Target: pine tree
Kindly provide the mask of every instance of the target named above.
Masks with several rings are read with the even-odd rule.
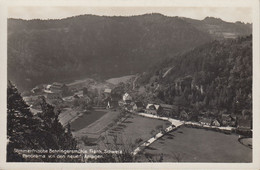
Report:
[[[31,114],[29,107],[22,98],[17,89],[9,80],[8,84],[7,95],[7,136],[8,140],[7,149],[7,162],[36,161],[34,160],[26,160],[22,158],[19,154],[15,153],[14,149],[47,149],[66,149],[68,150],[73,149],[77,149],[77,144],[71,133],[70,127],[69,126],[67,132],[58,119],[59,111],[56,114],[54,111],[54,107],[47,103],[43,97],[42,99],[41,106],[42,112],[35,115]],[[49,159],[47,158],[42,160],[35,160],[38,161],[65,161],[60,159]]]
[[[19,149],[23,148],[23,149],[32,147],[33,144],[30,139],[29,136],[33,128],[33,116],[29,109],[29,107],[24,101],[18,91],[16,87],[9,81],[8,80],[7,97],[7,137],[8,141],[7,148],[7,161],[10,162],[14,161],[16,162],[23,161],[23,160],[18,154],[14,152],[14,148]]]
[[[58,117],[60,113],[60,111],[55,112],[54,109],[54,107],[46,102],[44,98],[43,98],[41,103],[42,113],[39,114],[39,117],[44,120],[42,125],[44,130],[45,135],[49,137],[49,139],[48,143],[46,143],[47,146],[52,149],[76,149],[76,142],[71,133],[70,129],[66,132],[65,129],[59,121]],[[70,128],[70,124],[69,127]]]

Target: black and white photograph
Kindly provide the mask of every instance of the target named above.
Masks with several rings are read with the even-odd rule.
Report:
[[[156,5],[116,6],[88,6],[46,5],[42,6],[32,5],[11,5],[7,7],[6,27],[6,72],[7,76],[5,90],[6,95],[5,116],[6,123],[4,136],[6,143],[2,143],[6,152],[4,156],[7,163],[115,163],[221,163],[251,165],[254,159],[255,143],[255,122],[253,81],[254,47],[254,10],[252,5],[238,6],[235,1],[230,1],[235,5],[197,6],[160,6]]]

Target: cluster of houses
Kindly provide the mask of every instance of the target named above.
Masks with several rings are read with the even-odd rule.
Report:
[[[183,120],[190,120],[191,116],[190,114],[183,111],[178,114],[178,109],[175,105],[163,104],[149,103],[145,104],[141,101],[134,101],[132,97],[129,93],[124,93],[120,99],[111,97],[112,89],[106,88],[108,89],[104,89],[103,94],[105,99],[103,103],[105,103],[105,107],[108,109],[116,109],[119,107],[123,108],[128,111],[133,112],[145,113],[167,117],[170,117]],[[241,130],[252,130],[252,123],[251,119],[246,119],[232,115],[226,114],[222,114],[221,117],[216,118],[204,115],[200,115],[198,118],[199,123],[203,125],[214,126],[230,126],[239,128]],[[50,85],[45,85],[43,89],[41,89],[38,87],[32,89],[32,92],[35,93],[43,92],[45,97],[49,99],[61,99],[63,96],[63,99],[68,98],[72,100],[76,98],[81,98],[84,96],[83,91],[76,91],[73,96],[68,96],[64,98],[63,94],[69,91],[68,85],[56,82]]]
[[[141,112],[156,115],[168,117],[172,117],[183,120],[189,120],[191,115],[185,112],[178,113],[177,110],[178,110],[176,106],[167,104],[161,104],[149,103],[145,105],[143,102],[139,101],[133,101],[132,98],[129,93],[125,93],[122,97],[122,100],[117,101],[109,100],[107,104],[107,108],[115,108],[118,106],[124,107],[127,110],[133,112]],[[248,119],[245,119],[241,117],[238,117],[234,115],[227,114],[223,114],[218,118],[208,117],[204,115],[203,116],[199,116],[198,119],[199,123],[203,125],[214,126],[227,126],[236,127],[241,130],[246,131],[253,129],[252,128],[252,121]],[[104,92],[109,94],[112,91],[107,89]]]
[[[133,101],[133,100],[132,96],[128,93],[125,93],[123,94],[121,99],[119,100],[114,100],[108,95],[111,93],[111,89],[105,89],[104,92],[108,97],[106,109],[113,109],[117,107],[123,107],[125,110],[133,112],[143,112],[155,115],[160,115],[169,116],[176,112],[177,107],[173,105],[163,104],[157,104],[151,103],[145,104],[141,101]]]
[[[70,91],[68,86],[67,85],[62,83],[55,82],[51,84],[41,85],[43,86],[37,86],[32,89],[31,92],[36,95],[41,95],[48,99],[60,99],[65,96],[69,94]]]
[[[62,98],[63,94],[67,92],[69,89],[67,85],[65,84],[54,82],[53,84],[49,85],[45,85],[43,91],[44,92],[44,96],[49,99],[57,99]]]

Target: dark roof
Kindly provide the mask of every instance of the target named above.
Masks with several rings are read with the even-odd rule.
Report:
[[[131,100],[125,100],[126,103],[131,103]]]
[[[118,101],[111,101],[109,102],[111,106],[118,106]]]
[[[55,82],[51,85],[58,86],[62,86],[64,84]]]
[[[226,120],[230,120],[231,118],[232,117],[228,114],[222,114],[221,118],[222,116],[222,119]]]
[[[209,123],[211,123],[211,120],[206,118],[204,118],[200,120],[200,122]]]
[[[148,107],[148,108],[154,110],[156,110],[156,108],[153,104]]]
[[[137,102],[135,103],[137,107],[144,107],[143,103],[141,102]]]
[[[76,98],[80,98],[77,94],[72,97]]]
[[[160,106],[164,109],[175,109],[175,106],[174,105],[164,104],[160,104]]]
[[[238,127],[243,127],[250,128],[251,126],[251,121],[247,119],[239,119],[237,123],[238,125]]]

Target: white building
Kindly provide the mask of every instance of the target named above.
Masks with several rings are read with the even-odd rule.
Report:
[[[123,101],[131,101],[132,99],[132,97],[127,93],[126,92],[123,96]]]

